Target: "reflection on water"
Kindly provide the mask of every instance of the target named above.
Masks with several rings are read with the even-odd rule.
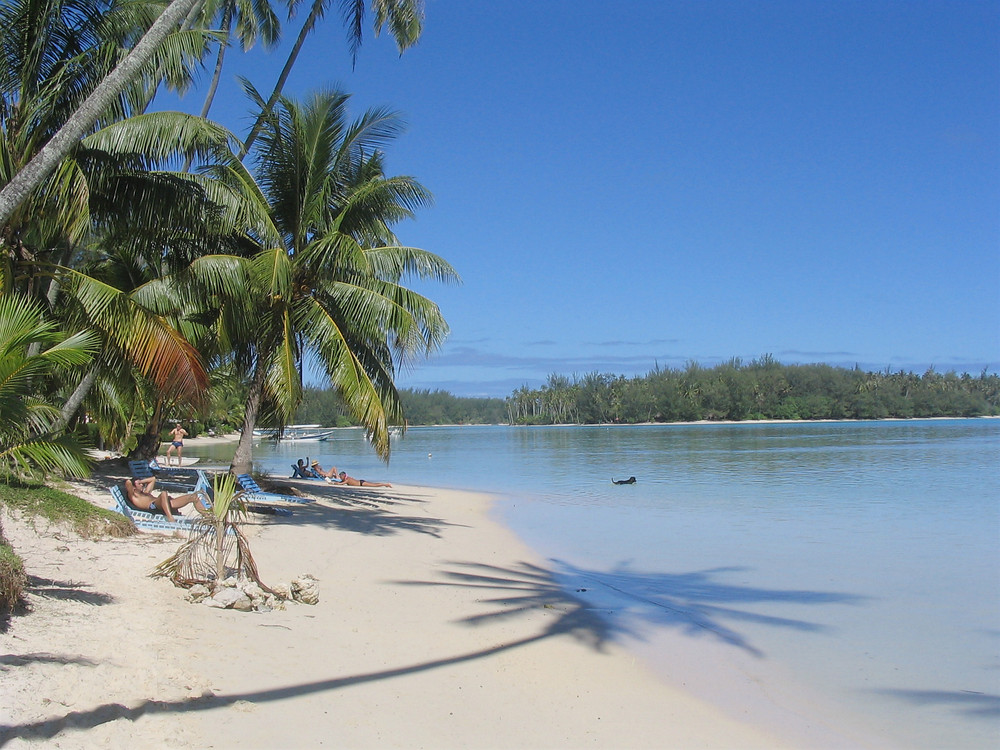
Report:
[[[1000,738],[1000,537],[1000,420],[936,420],[911,422],[559,427],[480,427],[414,428],[394,444],[388,466],[374,457],[360,430],[343,430],[324,443],[258,443],[256,462],[276,475],[288,475],[294,459],[308,455],[361,477],[409,484],[476,489],[504,495],[501,510],[507,522],[546,557],[561,559],[552,569],[570,584],[586,569],[592,591],[615,592],[613,606],[640,631],[663,620],[662,602],[678,604],[678,581],[711,586],[711,591],[779,591],[760,600],[709,602],[703,593],[681,592],[696,604],[669,617],[712,622],[740,650],[755,653],[760,670],[779,664],[890,742],[907,747],[988,747]],[[185,452],[228,463],[233,445]],[[637,476],[636,485],[615,486],[610,479]],[[930,699],[926,696],[976,696],[976,701]],[[809,623],[809,627],[782,627],[780,623]],[[654,632],[646,632],[647,645],[657,643]]]

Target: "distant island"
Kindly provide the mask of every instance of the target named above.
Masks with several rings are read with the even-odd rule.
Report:
[[[737,359],[709,368],[691,362],[682,369],[655,369],[646,375],[632,377],[594,372],[577,378],[552,374],[541,388],[521,387],[505,398],[459,397],[445,391],[404,389],[400,392],[409,425],[506,424],[524,425],[621,423],[628,424],[710,421],[872,419],[1000,416],[1000,375],[984,372],[977,375],[929,370],[921,375],[910,372],[870,371],[819,364],[785,365],[767,356],[745,363]],[[332,391],[309,387],[295,419],[299,422],[346,426],[350,424]]]

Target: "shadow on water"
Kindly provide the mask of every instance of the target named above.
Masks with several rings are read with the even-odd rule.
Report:
[[[590,641],[599,644],[609,637],[621,635],[642,639],[642,624],[676,628],[693,636],[709,635],[758,657],[765,656],[745,635],[723,621],[737,621],[807,632],[823,633],[828,629],[819,623],[752,612],[737,605],[788,603],[814,605],[864,603],[865,597],[844,593],[770,589],[730,584],[715,579],[717,575],[742,569],[724,568],[680,574],[646,573],[619,568],[613,572],[591,571],[554,560],[554,571],[523,563],[513,569],[473,563],[453,563],[454,569],[444,572],[445,581],[402,582],[412,585],[439,585],[462,586],[496,592],[497,596],[479,601],[498,605],[494,611],[469,617],[465,621],[473,625],[492,619],[511,617],[528,610],[542,607],[588,613],[593,621],[589,626]]]
[[[750,607],[757,605],[861,605],[869,598],[849,593],[767,588],[729,583],[723,580],[724,575],[749,570],[742,567],[724,567],[681,573],[638,572],[623,564],[610,571],[587,570],[561,561],[554,561],[556,578],[568,589],[587,593],[597,607],[605,607],[613,616],[660,627],[672,627],[694,636],[709,635],[758,657],[765,655],[735,628],[735,623],[747,623],[804,632],[826,633],[830,628],[815,622],[753,611]]]
[[[979,718],[992,719],[1000,718],[1000,696],[976,691],[960,690],[954,691],[912,690],[904,689],[887,689],[874,692],[919,706],[945,705],[955,707],[966,715]]]

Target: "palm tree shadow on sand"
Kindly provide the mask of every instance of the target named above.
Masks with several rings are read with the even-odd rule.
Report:
[[[509,568],[473,563],[451,563],[452,568],[442,574],[445,580],[398,582],[407,585],[432,585],[461,586],[496,592],[496,596],[479,600],[495,609],[463,619],[468,625],[478,625],[493,620],[508,619],[541,608],[561,613],[550,634],[569,633],[599,649],[608,639],[626,636],[642,640],[644,626],[674,627],[692,636],[709,636],[759,657],[764,654],[728,621],[752,623],[816,633],[828,630],[818,623],[755,612],[745,608],[749,605],[781,603],[815,605],[861,604],[866,598],[848,593],[771,589],[731,584],[716,579],[723,573],[738,572],[742,568],[722,568],[678,574],[637,572],[622,566],[611,572],[592,571],[554,560],[553,571],[525,562]]]
[[[821,605],[859,602],[862,598],[846,594],[758,589],[720,583],[713,578],[724,569],[683,574],[648,574],[620,569],[611,574],[586,570],[559,563],[555,572],[526,561],[507,567],[470,562],[449,562],[438,580],[397,581],[398,586],[458,586],[476,590],[476,602],[489,606],[488,611],[471,614],[459,621],[471,627],[523,618],[530,624],[524,636],[488,648],[366,673],[338,676],[308,683],[229,694],[213,694],[177,701],[142,700],[131,706],[110,702],[85,711],[74,711],[45,720],[14,725],[0,725],[0,747],[15,739],[51,739],[66,730],[84,730],[123,718],[132,721],[149,714],[203,711],[225,708],[242,701],[257,704],[337,690],[481,660],[559,636],[571,637],[588,647],[602,652],[607,643],[626,635],[641,637],[636,616],[618,617],[605,600],[598,603],[590,593],[600,586],[612,590],[643,591],[639,599],[649,605],[639,610],[646,619],[659,625],[674,624],[688,632],[709,633],[751,653],[760,653],[738,633],[721,623],[721,617],[762,621],[770,625],[821,631],[823,626],[801,621],[762,617],[736,608],[739,603],[788,601]],[[537,625],[539,611],[546,616],[541,627]]]

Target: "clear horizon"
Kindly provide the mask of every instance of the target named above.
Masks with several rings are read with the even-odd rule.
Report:
[[[353,115],[378,104],[400,111],[410,128],[386,153],[389,173],[414,175],[435,195],[436,203],[396,229],[402,242],[435,252],[453,264],[465,281],[461,286],[414,285],[441,306],[453,332],[441,352],[400,373],[398,386],[502,397],[522,385],[539,386],[553,373],[573,377],[596,371],[633,376],[694,361],[709,367],[735,357],[747,361],[769,354],[784,364],[819,362],[868,370],[996,372],[1000,367],[1000,9],[996,2],[764,3],[632,2],[613,9],[600,2],[471,4],[427,0],[424,36],[400,57],[386,33],[376,39],[368,27],[353,72],[342,22],[332,12],[308,40],[284,93],[298,98],[322,86],[351,92]],[[271,54],[230,50],[212,117],[244,137],[252,119],[235,77],[246,76],[262,93],[270,92],[302,13],[285,28],[283,46]],[[214,58],[198,87],[178,105],[188,112],[199,112]],[[159,107],[179,106],[166,96]]]

